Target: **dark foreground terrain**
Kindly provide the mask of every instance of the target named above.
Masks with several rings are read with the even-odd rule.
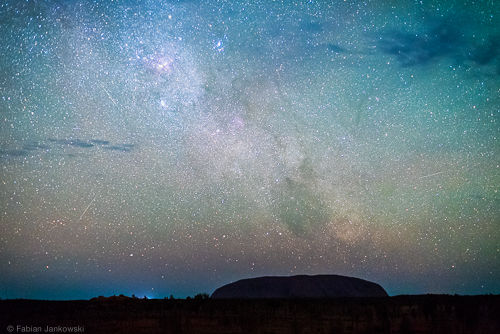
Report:
[[[52,301],[8,300],[0,301],[0,333],[42,333],[46,332],[61,333],[65,332],[88,333],[339,333],[493,333],[500,333],[500,295],[473,296],[420,295],[372,298],[343,298],[320,300],[306,299],[286,300],[225,300],[203,299],[181,300],[147,300],[124,298],[96,299],[89,301]]]

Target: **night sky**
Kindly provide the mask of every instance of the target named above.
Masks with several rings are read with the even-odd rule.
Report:
[[[0,0],[0,298],[74,299],[117,294],[162,298],[171,294],[177,297],[212,291],[219,286],[238,279],[265,275],[338,274],[359,277],[379,283],[391,294],[444,293],[471,294],[500,293],[500,1],[153,1]]]

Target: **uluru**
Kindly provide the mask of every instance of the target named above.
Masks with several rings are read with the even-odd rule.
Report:
[[[350,297],[384,297],[388,296],[387,292],[378,284],[358,278],[336,275],[299,275],[295,276],[271,276],[243,279],[223,286],[215,290],[210,298],[219,299],[238,299],[281,298],[285,299],[294,298],[327,298]]]

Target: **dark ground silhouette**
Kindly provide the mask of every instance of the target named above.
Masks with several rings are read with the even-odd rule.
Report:
[[[73,332],[96,333],[314,333],[443,333],[449,334],[460,333],[500,333],[500,295],[470,296],[427,295],[366,298],[297,299],[271,299],[221,300],[205,298],[151,300],[122,297],[106,298],[96,298],[89,301],[56,301],[6,300],[0,301],[0,331],[6,333],[9,328],[14,333],[20,333],[23,328],[17,326],[28,326],[43,333],[47,326],[54,328],[73,328]]]

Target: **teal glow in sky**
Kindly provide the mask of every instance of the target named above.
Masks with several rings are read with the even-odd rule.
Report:
[[[210,292],[222,284],[242,278],[266,275],[337,274],[360,277],[380,283],[391,294],[442,293],[475,294],[500,292],[500,126],[500,4],[495,1],[97,1],[58,0],[36,1],[0,0],[0,298],[74,299],[123,293],[159,297]]]

